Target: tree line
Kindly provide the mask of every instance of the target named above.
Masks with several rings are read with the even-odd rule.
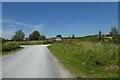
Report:
[[[28,41],[41,40],[45,40],[46,38],[46,36],[45,35],[41,35],[39,31],[36,30],[34,31],[30,34],[29,35],[26,39],[25,34],[22,30],[21,28],[21,30],[17,30],[11,39],[13,41],[25,41],[23,40]],[[101,41],[105,41],[107,37],[111,37],[112,39],[108,41],[111,41],[115,43],[118,43],[118,40],[120,40],[120,33],[116,27],[112,27],[110,32],[108,33],[110,34],[105,34],[101,31],[98,32],[98,38],[96,38],[96,40]],[[68,39],[75,39],[80,37],[76,37],[74,33],[73,35],[69,36],[68,35]],[[62,35],[58,34],[60,35],[56,35],[56,37],[61,37],[62,39]],[[1,41],[6,41],[4,40],[3,40]]]
[[[74,34],[70,36],[66,37],[66,39],[82,39],[80,38],[84,39],[82,38],[92,41],[96,41],[99,42],[97,41],[101,42],[99,41],[106,42],[110,42],[117,43],[117,45],[120,41],[120,34],[119,30],[115,27],[111,27],[111,31],[107,34],[105,34],[101,31],[98,31],[98,34],[89,36],[80,37],[76,37],[75,34]],[[58,35],[55,37],[60,37],[63,35]],[[88,39],[88,38],[89,38],[90,39]]]
[[[21,28],[21,30],[17,30],[14,35],[11,39],[13,41],[22,41],[26,40],[27,41],[40,40],[45,40],[46,38],[46,36],[45,35],[41,35],[39,31],[36,30],[31,33],[27,38],[25,38],[25,34],[22,30]]]
[[[108,39],[109,37],[109,41],[113,41],[114,43],[118,43],[120,38],[120,34],[118,29],[116,27],[112,27],[110,32],[108,33],[110,34],[105,35],[105,34],[101,32],[103,31],[99,31],[98,38],[99,41],[105,41],[107,37]]]

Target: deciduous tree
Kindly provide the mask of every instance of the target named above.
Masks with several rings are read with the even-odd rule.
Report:
[[[21,30],[17,30],[11,40],[18,41],[23,41],[25,36],[24,32],[22,30],[21,28]]]
[[[35,30],[37,31],[33,31],[29,36],[29,40],[39,40],[40,36],[41,36],[39,32],[40,31]]]

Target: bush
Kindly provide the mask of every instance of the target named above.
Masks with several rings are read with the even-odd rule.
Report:
[[[11,42],[7,42],[9,43],[3,43],[2,46],[2,52],[9,51],[19,48],[20,48],[19,44],[17,43]]]

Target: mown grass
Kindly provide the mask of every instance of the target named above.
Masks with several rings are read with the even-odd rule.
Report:
[[[60,62],[68,69],[69,69],[74,76],[79,78],[80,77],[84,77],[101,78],[117,78],[118,76],[118,45],[114,44],[103,43],[105,44],[94,42],[90,42],[84,41],[86,42],[76,41],[78,42],[73,41],[75,42],[60,43],[52,44],[52,45],[48,47],[53,54],[53,55],[57,57]]]

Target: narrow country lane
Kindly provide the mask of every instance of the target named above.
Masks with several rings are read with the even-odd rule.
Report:
[[[54,61],[49,51],[46,46],[47,45],[38,45],[36,46],[28,46],[26,47],[22,50],[16,53],[7,55],[2,57],[2,77],[5,78],[60,78],[60,73],[57,67],[56,66]]]

